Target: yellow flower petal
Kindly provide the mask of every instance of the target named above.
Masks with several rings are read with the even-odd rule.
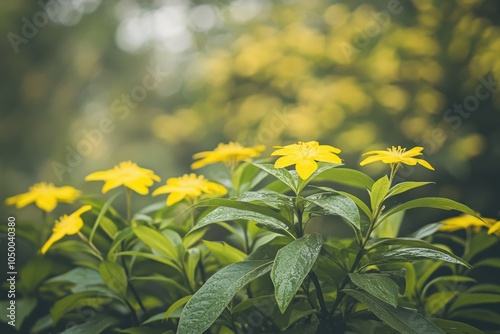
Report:
[[[304,180],[308,178],[317,170],[318,166],[316,162],[312,159],[307,159],[309,160],[302,160],[296,164],[296,170],[300,177]]]
[[[105,193],[112,189],[116,188],[122,185],[142,195],[148,194],[149,190],[147,189],[156,181],[160,181],[160,177],[154,174],[152,170],[140,167],[136,164],[130,161],[126,161],[118,164],[112,169],[104,171],[100,171],[92,173],[85,178],[86,181],[106,181],[101,191]]]
[[[74,188],[69,186],[61,187],[59,188],[50,183],[41,182],[30,187],[28,192],[26,193],[10,197],[6,199],[6,205],[16,205],[17,208],[21,208],[29,204],[34,203],[41,209],[47,212],[51,211],[56,207],[58,202],[72,203],[76,198],[80,196],[80,192]]]
[[[301,161],[300,157],[292,155],[290,156],[284,156],[277,159],[274,165],[275,168],[281,168],[288,167],[288,166],[296,164]]]

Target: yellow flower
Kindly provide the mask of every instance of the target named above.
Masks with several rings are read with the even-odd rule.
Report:
[[[275,162],[274,167],[277,168],[283,168],[295,164],[298,175],[304,180],[310,177],[318,168],[316,161],[334,163],[342,163],[342,161],[336,154],[340,153],[341,150],[332,146],[326,145],[319,145],[319,143],[315,141],[308,142],[298,142],[298,143],[285,146],[274,146],[274,148],[279,148],[270,155],[275,156],[282,156]]]
[[[86,181],[106,181],[101,191],[104,193],[121,185],[122,185],[142,195],[145,195],[149,193],[148,187],[153,185],[154,181],[160,181],[160,177],[154,174],[152,170],[142,168],[130,161],[126,161],[120,163],[110,170],[94,172],[85,178]]]
[[[489,227],[488,232],[488,234],[494,234],[500,237],[500,219],[499,221],[495,221],[495,219],[491,219],[491,220],[486,222],[486,223]]]
[[[88,211],[93,208],[89,205],[85,205],[73,213],[69,215],[64,215],[60,217],[53,228],[53,232],[49,239],[46,241],[41,250],[41,254],[45,254],[50,247],[57,241],[61,239],[66,235],[72,235],[77,234],[84,225],[83,221],[80,217],[83,213]]]
[[[363,156],[368,155],[373,155],[363,160],[360,164],[362,166],[373,162],[380,161],[387,164],[398,164],[403,163],[409,165],[416,165],[417,163],[431,170],[435,170],[426,160],[413,158],[422,154],[423,147],[415,147],[408,151],[400,146],[396,147],[394,146],[391,148],[389,148],[385,151],[377,150],[364,153]]]
[[[56,187],[51,183],[40,182],[30,187],[28,192],[7,198],[5,201],[7,205],[16,205],[17,208],[21,208],[26,206],[31,203],[35,202],[36,206],[42,210],[50,213],[57,205],[57,202],[71,203],[80,196],[80,191],[70,186]]]
[[[491,224],[495,222],[495,220],[490,218],[482,218],[482,220],[476,217],[466,214],[456,217],[449,218],[440,222],[444,225],[439,228],[440,231],[446,231],[451,232],[471,227],[476,233],[483,227],[487,227],[487,224]]]
[[[261,145],[252,147],[245,147],[236,142],[230,142],[227,144],[220,143],[213,151],[206,151],[197,153],[193,155],[193,159],[201,159],[194,162],[191,166],[192,169],[198,169],[210,164],[221,162],[225,163],[230,169],[234,168],[239,161],[251,161],[251,159],[259,156],[261,152],[265,150],[265,146]]]
[[[169,178],[166,183],[166,185],[160,187],[153,192],[153,197],[162,194],[170,193],[167,200],[167,206],[170,206],[184,199],[191,201],[191,202],[198,198],[202,198],[217,197],[225,195],[227,192],[226,188],[216,183],[206,180],[203,175],[196,176],[194,173],[186,174],[181,177],[175,178]]]

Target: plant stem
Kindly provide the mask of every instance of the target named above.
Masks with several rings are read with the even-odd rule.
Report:
[[[123,257],[120,257],[120,261],[122,266],[124,269],[127,279],[127,283],[135,299],[144,313],[146,312],[146,310],[135,288],[130,280],[129,281],[130,276],[126,263]],[[125,249],[123,240],[121,243],[121,249],[123,250]],[[136,315],[135,309],[132,308],[134,314],[137,319],[137,313]]]
[[[127,221],[130,225],[131,213],[131,206],[132,190],[128,188],[126,188],[126,198],[127,216]]]
[[[315,287],[317,296],[318,297],[318,301],[320,305],[321,313],[321,318],[326,318],[324,317],[328,315],[328,310],[325,302],[320,284],[318,279],[316,275],[312,270],[309,274],[309,276]]]
[[[104,260],[101,253],[85,236],[80,232],[78,232],[78,236],[88,245],[89,245],[94,252],[97,257],[102,261]]]

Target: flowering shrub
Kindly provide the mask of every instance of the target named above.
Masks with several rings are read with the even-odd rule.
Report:
[[[246,148],[237,143],[221,144],[213,151],[195,154],[195,169],[214,163],[224,163],[231,177],[219,184],[194,173],[171,179],[152,192],[153,196],[167,194],[167,199],[131,213],[132,194],[146,195],[160,176],[131,162],[123,162],[109,170],[94,172],[86,177],[86,181],[104,181],[103,194],[123,185],[128,212],[124,218],[112,206],[120,191],[103,202],[98,199],[80,197],[82,207],[56,221],[51,237],[42,234],[41,255],[27,264],[21,273],[22,298],[30,307],[19,323],[35,308],[50,309],[46,316],[21,328],[35,332],[94,333],[109,332],[132,333],[297,333],[483,333],[461,319],[476,320],[492,315],[477,309],[488,293],[488,303],[500,303],[500,286],[473,284],[471,265],[474,255],[496,243],[496,237],[485,233],[483,227],[491,234],[499,234],[500,226],[494,219],[483,218],[463,204],[441,197],[419,198],[390,206],[388,199],[431,183],[408,181],[395,184],[395,175],[402,164],[418,165],[435,170],[426,160],[415,158],[423,154],[420,146],[407,151],[401,147],[369,152],[360,165],[376,162],[387,164],[390,172],[376,181],[360,171],[344,167],[337,148],[312,141],[277,147],[271,155],[280,157],[272,164],[254,160],[264,151],[263,147]],[[33,187],[30,192],[7,199],[7,203],[22,207],[33,202],[43,211],[51,212],[59,202],[72,202],[81,195],[75,188],[41,184]],[[404,210],[427,208],[462,211],[465,215],[425,226],[407,237],[397,237]],[[322,235],[309,226],[312,219],[321,219],[330,225],[343,220],[352,231],[352,238]],[[465,249],[461,257],[433,239],[459,229],[468,230],[466,239],[452,238]],[[326,186],[332,184],[366,190],[368,197]],[[482,259],[475,266],[499,266],[494,260]],[[476,311],[469,314],[464,309],[473,306]]]

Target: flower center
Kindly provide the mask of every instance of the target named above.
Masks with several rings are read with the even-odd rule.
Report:
[[[300,142],[299,144],[301,145],[300,150],[300,154],[306,159],[311,157],[315,155],[317,152],[315,145],[312,145],[308,143]]]
[[[392,146],[392,148],[387,150],[391,153],[392,153],[393,156],[401,156],[406,150],[406,148],[401,148],[403,147],[399,146],[397,148],[394,146]]]

